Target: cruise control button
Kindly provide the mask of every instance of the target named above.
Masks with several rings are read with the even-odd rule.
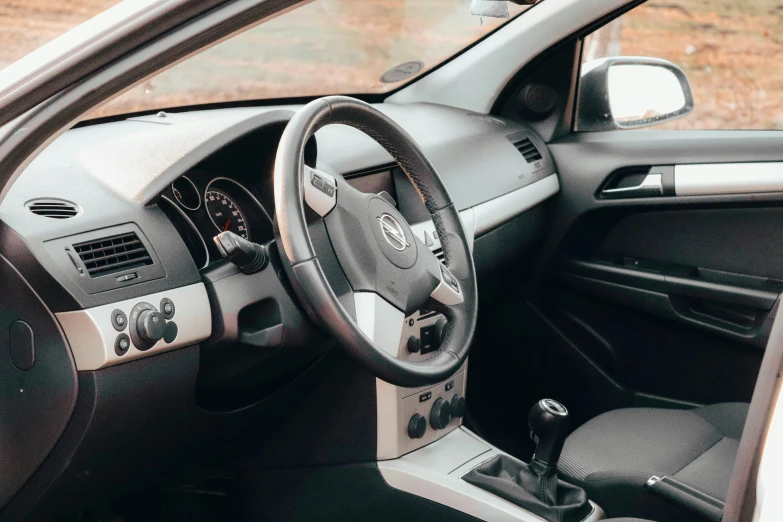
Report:
[[[324,181],[321,177],[314,174],[312,174],[312,176],[311,181],[314,187],[322,191],[323,191],[324,185]]]

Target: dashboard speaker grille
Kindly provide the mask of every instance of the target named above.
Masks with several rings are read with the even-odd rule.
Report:
[[[522,140],[514,143],[514,145],[520,152],[528,163],[531,163],[542,159],[542,155],[536,147],[528,137]]]
[[[30,212],[37,215],[54,219],[65,219],[73,217],[79,214],[80,209],[76,204],[63,200],[46,198],[48,199],[39,199],[28,202],[26,206]]]
[[[84,264],[90,277],[96,277],[127,269],[154,264],[146,248],[135,232],[130,232],[95,240],[74,244],[73,248]]]

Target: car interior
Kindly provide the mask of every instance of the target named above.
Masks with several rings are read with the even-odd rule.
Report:
[[[398,84],[384,94],[322,96],[145,110],[73,121],[16,170],[0,204],[0,276],[6,298],[1,300],[0,415],[0,521],[99,522],[258,520],[378,520],[576,522],[614,519],[663,522],[734,520],[728,510],[758,456],[742,449],[764,424],[769,406],[758,397],[777,386],[759,375],[778,375],[783,243],[778,227],[783,217],[783,134],[774,131],[636,130],[687,116],[696,106],[686,71],[661,57],[618,56],[584,64],[584,40],[640,2],[545,0],[500,25],[431,70],[407,64],[386,73]],[[621,115],[618,89],[644,106]],[[73,103],[102,91],[86,83],[74,90]]]

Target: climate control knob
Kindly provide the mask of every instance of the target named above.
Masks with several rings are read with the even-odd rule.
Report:
[[[451,417],[451,410],[450,403],[439,397],[433,404],[430,414],[430,424],[435,430],[444,429],[449,424]]]
[[[136,331],[140,339],[148,343],[155,344],[164,337],[166,322],[164,315],[154,310],[143,310],[139,315],[136,324]]]
[[[410,438],[415,439],[422,438],[426,432],[427,424],[425,418],[419,414],[414,414],[409,421],[408,427],[407,431]]]
[[[461,418],[465,415],[466,407],[466,402],[465,398],[457,394],[455,394],[451,402],[451,413],[453,417],[457,418]]]

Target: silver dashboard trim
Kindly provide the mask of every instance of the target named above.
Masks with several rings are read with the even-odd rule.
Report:
[[[484,521],[501,522],[542,522],[541,518],[508,501],[461,480],[462,476],[473,468],[497,455],[505,453],[461,426],[432,444],[397,459],[378,462],[378,467],[384,479],[389,486],[452,508]],[[594,522],[605,518],[603,510],[591,502],[594,508],[584,522]]]
[[[472,251],[474,238],[495,228],[523,213],[549,198],[558,193],[560,189],[558,175],[554,173],[545,178],[493,199],[461,211],[460,215],[468,240],[469,245]],[[413,232],[432,249],[440,248],[440,240],[436,237],[434,224],[431,220],[418,223],[411,226]]]
[[[197,343],[206,339],[211,335],[212,327],[211,309],[207,293],[203,282],[192,285],[78,311],[61,312],[55,314],[68,340],[78,371],[89,371],[124,363]],[[147,302],[158,308],[163,298],[171,299],[175,305],[175,314],[173,320],[178,325],[178,335],[172,343],[166,343],[163,339],[147,351],[140,351],[133,344],[126,354],[120,356],[115,353],[114,342],[121,333],[128,333],[128,326],[122,331],[118,331],[113,327],[111,317],[113,310],[120,309],[130,318],[131,309],[138,303]]]
[[[783,192],[783,162],[758,162],[756,163],[727,163],[674,165],[675,195],[680,196],[715,195],[756,193],[773,192]]]
[[[545,178],[491,200],[472,207],[475,217],[475,235],[481,235],[523,213],[557,193],[560,189],[558,175],[554,173]]]

